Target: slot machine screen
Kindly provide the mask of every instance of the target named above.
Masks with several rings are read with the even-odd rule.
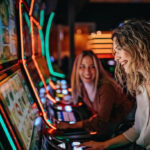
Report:
[[[33,21],[32,24],[33,25],[31,29],[31,22],[30,18],[29,13],[26,7],[23,4],[22,9],[22,19],[23,25],[22,23],[23,35],[23,42],[24,48],[25,58],[31,58],[33,50],[34,50],[35,55],[37,56],[41,55],[41,49],[43,45],[41,45],[41,42],[45,42],[40,40],[42,40],[41,35],[42,29]],[[32,16],[36,21],[37,22],[41,25],[41,20],[44,19],[39,17],[41,16],[40,14],[43,9],[44,11],[44,8],[45,6],[43,1],[41,0],[37,0],[39,1],[35,1],[33,5],[33,9]],[[28,10],[31,6],[31,1],[29,0],[27,1],[25,1],[28,7]],[[40,29],[41,31],[39,31]]]
[[[40,42],[41,43],[39,34],[38,29],[34,23],[33,26],[33,30],[34,36],[33,34],[33,39],[30,37],[32,37],[31,34],[31,24],[29,15],[27,10],[25,6],[23,4],[22,6],[22,21],[23,25],[22,23],[23,35],[23,43],[24,53],[24,57],[26,60],[27,64],[27,68],[29,72],[31,78],[34,84],[34,85],[39,92],[40,88],[39,85],[41,82],[41,80],[37,70],[34,63],[32,59],[33,49],[34,48],[36,56],[41,50],[41,46]],[[30,1],[27,1],[28,6],[30,6]],[[33,45],[32,46],[32,41],[35,44]],[[35,47],[32,47],[33,46]]]
[[[49,78],[50,76],[49,70],[47,64],[46,59],[42,56],[38,57],[36,59],[40,69],[43,75],[45,80]]]
[[[31,58],[34,51],[34,53],[36,62],[38,63],[38,66],[44,77],[45,81],[49,78],[50,75],[49,74],[48,67],[45,59],[43,55],[42,57],[42,45],[41,43],[43,42],[39,30],[40,30],[37,25],[33,22],[32,23],[33,31],[31,32],[31,25],[30,18],[25,6],[23,4],[22,9],[22,18],[23,26],[22,24],[23,34],[23,41],[24,53],[24,57],[27,61],[27,67],[33,82],[36,88],[39,90],[40,87],[39,86],[41,82],[41,80],[34,63],[32,59]],[[44,2],[40,0],[37,1],[36,0],[33,6],[33,10],[32,15],[37,22],[40,23],[40,11],[43,10],[44,10]],[[30,1],[27,1],[28,6],[30,6]],[[33,33],[32,37],[31,34],[32,33]]]
[[[34,37],[34,41],[35,55],[37,56],[41,56],[42,54],[42,41],[44,44],[44,39],[42,39],[42,35],[41,32],[43,33],[42,29],[39,28],[34,22],[33,24],[33,29]],[[32,16],[34,17],[41,27],[41,28],[43,27],[42,19],[43,20],[44,20],[44,16],[41,16],[41,12],[44,12],[45,8],[45,4],[43,0],[37,0],[39,1],[35,1],[33,8],[33,11]],[[44,48],[43,49],[44,51]]]
[[[14,9],[15,4],[15,0],[4,0],[0,1],[0,64],[6,63],[10,61],[16,60],[18,56],[17,51],[18,49],[17,44],[18,44],[16,24],[16,20],[15,15],[16,17],[15,11],[15,7]]]
[[[40,90],[40,86],[39,85],[41,81],[40,77],[34,64],[33,61],[27,61],[27,67],[33,82],[35,87],[36,87],[38,91]]]
[[[40,14],[41,10],[45,9],[45,4],[43,0],[38,0],[36,1],[35,1],[33,9],[33,17],[35,17],[35,18],[39,23],[40,21]]]
[[[20,70],[18,70],[10,76],[9,76],[0,83],[0,100],[4,109],[8,116],[18,137],[22,144],[24,148],[25,149],[29,149],[31,140],[32,138],[32,134],[33,130],[34,122],[36,115],[34,109],[32,108],[33,100],[31,95],[28,89],[23,76]]]
[[[35,55],[37,56],[41,56],[41,52],[42,54],[41,49],[42,51],[41,46],[41,40],[39,32],[39,28],[38,30],[37,25],[36,27],[34,23],[33,25],[33,29],[34,37],[34,45]],[[33,40],[33,39],[32,38],[32,40]]]
[[[22,26],[23,30],[23,40],[24,52],[24,56],[26,59],[31,58],[32,54],[32,50],[31,35],[31,29],[29,17],[27,12],[24,10],[25,9],[23,6],[23,8],[24,12],[22,18],[23,16],[22,20],[23,24]]]

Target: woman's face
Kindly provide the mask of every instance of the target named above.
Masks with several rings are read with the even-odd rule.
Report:
[[[87,56],[83,57],[83,58],[80,65],[79,72],[79,76],[83,83],[90,83],[94,82],[94,80],[96,76],[96,71],[94,63],[91,57],[90,56]]]
[[[131,62],[131,55],[126,51],[119,46],[117,40],[116,42],[116,37],[114,37],[113,40],[113,48],[114,52],[115,60],[116,61],[121,64],[121,65],[124,69],[126,73],[130,73],[130,70],[129,65]]]

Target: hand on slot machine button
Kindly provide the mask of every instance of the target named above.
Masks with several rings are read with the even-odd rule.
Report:
[[[70,126],[70,124],[65,122],[59,122],[61,123],[57,123],[56,126],[57,129],[68,129]]]
[[[89,142],[84,142],[79,146],[82,147],[83,147],[87,150],[105,150],[107,146],[105,143],[106,142],[101,142],[91,141],[87,141]]]

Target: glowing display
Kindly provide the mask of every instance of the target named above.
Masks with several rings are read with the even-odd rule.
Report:
[[[17,59],[17,51],[18,47],[17,36],[16,22],[15,13],[15,8],[14,10],[15,3],[14,5],[15,1],[13,0],[9,1],[5,0],[1,0],[3,1],[0,1],[0,64],[4,63]]]
[[[29,92],[30,91],[26,91],[25,82],[23,82],[23,76],[22,76],[20,71],[18,71],[10,78],[8,78],[3,81],[2,82],[0,86],[0,93],[2,102],[8,114],[9,118],[13,124],[19,138],[22,142],[25,149],[29,149],[30,144],[32,136],[33,124],[35,118],[35,114],[31,104],[32,104],[33,100]]]

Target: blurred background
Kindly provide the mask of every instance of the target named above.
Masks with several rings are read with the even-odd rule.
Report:
[[[113,74],[115,62],[113,62],[113,56],[111,55],[112,51],[112,47],[111,34],[112,30],[125,20],[129,19],[134,18],[144,19],[148,21],[150,20],[150,16],[149,12],[150,8],[150,0],[82,0],[78,1],[74,0],[46,0],[46,13],[47,17],[53,10],[55,13],[53,24],[53,28],[51,34],[50,51],[52,55],[57,62],[58,66],[62,68],[69,78],[72,68],[72,66],[75,56],[79,54],[83,50],[88,49],[92,49],[97,55],[101,60],[104,66],[104,68]],[[65,66],[68,64],[69,61],[69,66]]]
[[[133,18],[145,19],[148,23],[150,20],[150,0],[0,0],[0,149],[27,150],[44,150],[48,149],[55,150],[84,150],[81,148],[77,148],[76,145],[90,139],[97,139],[97,132],[89,132],[77,129],[57,132],[56,123],[58,121],[67,122],[71,124],[91,117],[92,113],[79,97],[77,104],[72,103],[70,80],[74,58],[84,50],[91,50],[95,53],[110,76],[114,77],[115,63],[112,53],[112,30],[121,24],[125,20]],[[125,123],[121,124],[121,128],[118,133],[123,132],[125,128],[131,126],[134,121],[134,113],[128,118],[129,124],[125,119]],[[134,146],[131,150],[138,150]],[[139,150],[142,150],[140,146]]]

